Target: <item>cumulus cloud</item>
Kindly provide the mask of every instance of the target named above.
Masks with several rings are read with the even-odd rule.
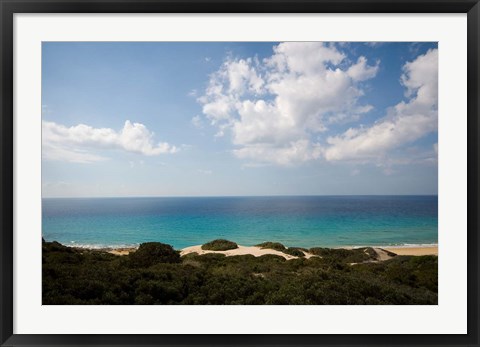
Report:
[[[404,65],[401,80],[402,85],[406,88],[406,97],[410,97],[410,100],[401,102],[389,109],[387,115],[371,126],[365,127],[350,128],[341,135],[329,137],[327,141],[330,146],[325,149],[325,158],[330,161],[346,160],[365,161],[379,161],[387,155],[388,151],[407,143],[412,142],[428,134],[437,130],[438,106],[438,49],[433,49]]]
[[[218,129],[217,136],[230,135],[236,148],[233,153],[238,157],[258,162],[286,165],[320,158],[324,154],[321,144],[315,139],[317,135],[326,131],[330,123],[355,121],[363,114],[371,110],[373,106],[359,103],[363,92],[359,83],[375,77],[380,62],[370,65],[365,57],[360,57],[356,62],[349,64],[346,60],[346,56],[333,45],[316,42],[289,42],[277,45],[272,55],[261,61],[257,58],[239,59],[227,58],[218,71],[212,74],[204,94],[197,100],[203,105],[202,112],[210,123]]]
[[[42,157],[47,160],[67,161],[81,163],[89,163],[107,159],[107,158],[90,152],[96,150],[116,149],[148,156],[153,156],[168,153],[174,153],[178,151],[176,147],[164,142],[154,143],[153,139],[154,135],[146,126],[140,123],[133,123],[127,120],[120,131],[116,131],[110,128],[95,128],[84,124],[68,127],[54,122],[42,121]]]
[[[365,57],[362,56],[358,58],[357,63],[353,65],[348,69],[347,73],[353,80],[358,81],[363,81],[374,77],[377,73],[379,65],[378,63],[374,66],[368,66],[367,61]]]

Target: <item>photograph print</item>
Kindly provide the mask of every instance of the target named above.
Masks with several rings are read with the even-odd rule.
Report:
[[[438,47],[437,42],[42,42],[42,305],[438,305]]]

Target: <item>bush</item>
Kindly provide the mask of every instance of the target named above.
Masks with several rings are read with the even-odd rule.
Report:
[[[279,251],[283,251],[287,248],[282,244],[277,242],[264,242],[255,246],[260,247],[263,249],[271,249]]]
[[[341,263],[347,264],[348,263],[360,263],[368,261],[377,260],[377,255],[373,248],[369,247],[365,248],[349,249],[342,249],[320,248],[312,248],[308,251],[315,255],[321,256],[325,261]]]
[[[42,243],[42,247],[43,251],[62,252],[74,253],[74,249],[71,248],[63,245],[57,242],[58,241],[52,241],[54,242]]]
[[[283,249],[283,253],[294,256],[299,257],[304,257],[305,255],[301,248],[294,247],[290,247],[284,250]]]
[[[131,264],[135,267],[149,267],[155,264],[160,263],[180,263],[180,256],[178,252],[174,250],[171,246],[166,244],[155,242],[149,242],[141,244],[137,251],[129,254],[128,258]]]
[[[193,254],[181,258],[170,246],[159,243],[143,244],[138,251],[127,256],[116,256],[103,251],[68,248],[53,242],[46,242],[43,247],[42,262],[42,304],[47,305],[79,305],[186,304],[190,305],[209,304],[237,304],[254,305],[265,304],[334,305],[387,304],[432,305],[437,304],[438,260],[437,256],[398,256],[382,262],[365,262],[352,266],[348,263],[356,258],[371,259],[370,249],[344,250],[313,249],[323,257],[303,258],[288,260],[278,255],[265,255],[258,257],[247,255],[228,257],[221,253]],[[299,248],[289,248],[293,250],[303,251]]]
[[[257,245],[255,246],[260,247],[263,249],[271,249],[282,252],[286,254],[298,257],[303,257],[305,256],[304,252],[308,251],[307,250],[303,248],[297,247],[290,247],[286,248],[283,244],[276,242],[265,242]]]
[[[238,248],[238,245],[234,242],[222,239],[218,239],[209,242],[201,246],[202,250],[223,251],[234,249]]]
[[[186,259],[193,260],[206,264],[213,264],[220,263],[226,257],[225,254],[211,253],[206,253],[208,254],[200,255],[197,254],[194,256]]]

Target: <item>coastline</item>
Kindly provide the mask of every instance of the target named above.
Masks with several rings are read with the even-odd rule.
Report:
[[[288,260],[298,258],[278,251],[254,246],[244,246],[238,245],[237,249],[225,251],[216,251],[202,250],[200,245],[195,246],[187,247],[182,249],[180,254],[183,256],[190,253],[198,253],[199,255],[209,253],[219,253],[228,256],[251,254],[257,257],[267,254],[272,254],[282,256]],[[412,246],[390,246],[386,247],[370,246],[363,246],[373,248],[380,256],[384,253],[389,252],[399,255],[417,256],[432,255],[438,256],[438,245],[432,245]],[[316,256],[308,252],[304,252],[306,259]],[[364,247],[337,247],[337,249],[349,249],[362,248]]]
[[[438,245],[432,245],[430,246],[424,245],[420,246],[400,246],[384,247],[385,250],[392,252],[398,255],[409,255],[414,256],[433,255],[438,256]]]
[[[276,250],[254,246],[248,246],[238,245],[237,249],[225,251],[213,251],[200,249],[202,245],[195,245],[179,249],[180,255],[183,256],[192,253],[202,254],[213,253],[225,254],[227,256],[244,255],[249,254],[257,257],[268,254],[278,255],[283,257],[288,260],[298,258]],[[347,249],[353,249],[366,247],[370,247],[374,249],[378,252],[385,251],[394,253],[397,255],[416,256],[433,255],[438,256],[438,244],[427,245],[409,245],[387,246],[368,246],[370,245],[361,246],[324,247],[326,248]],[[86,247],[69,245],[68,247],[70,247],[81,250],[91,250],[105,252],[120,256],[124,256],[136,251],[139,246],[103,247]],[[315,255],[304,251],[306,259],[310,258]]]

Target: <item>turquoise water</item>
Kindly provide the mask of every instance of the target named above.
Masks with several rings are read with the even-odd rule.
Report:
[[[42,235],[48,241],[56,240],[62,244],[91,247],[130,246],[149,241],[168,243],[178,249],[203,243],[218,238],[225,238],[243,245],[253,245],[266,241],[277,241],[289,246],[311,247],[315,246],[334,247],[342,246],[435,244],[438,240],[437,196],[278,196],[274,197],[199,197],[139,198],[43,199],[42,214]]]

